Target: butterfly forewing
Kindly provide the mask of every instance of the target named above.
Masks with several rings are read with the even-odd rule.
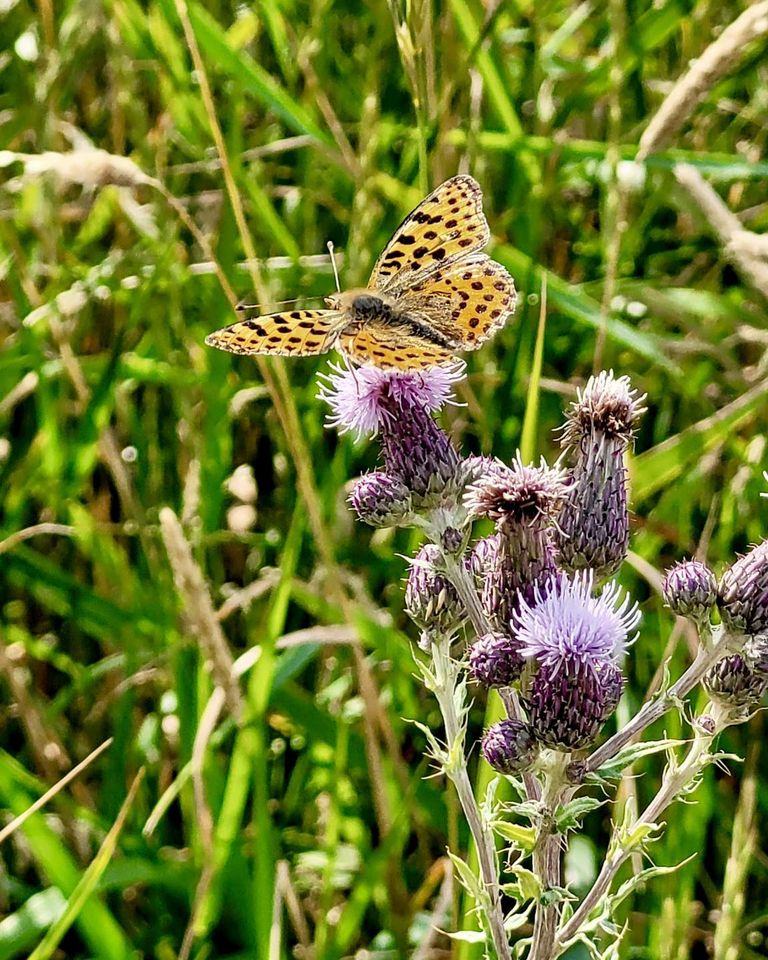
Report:
[[[305,356],[325,353],[335,344],[340,328],[340,313],[333,310],[295,310],[240,321],[212,333],[205,339],[207,344],[237,354],[264,354],[294,356]]]
[[[454,360],[453,354],[448,350],[423,340],[404,327],[394,331],[389,327],[370,324],[353,334],[342,335],[339,340],[339,346],[343,353],[357,363],[372,364],[382,369],[405,370],[425,370]]]
[[[483,248],[489,240],[489,229],[482,210],[482,191],[472,176],[460,175],[443,182],[408,215],[390,240],[374,266],[368,286],[395,295],[407,289],[415,282]]]
[[[459,261],[447,269],[443,268],[416,284],[402,295],[401,307],[404,313],[420,311],[429,324],[441,335],[458,342],[459,349],[466,350],[476,349],[502,327],[515,308],[517,296],[512,278],[502,265],[482,254],[476,254],[469,259]]]

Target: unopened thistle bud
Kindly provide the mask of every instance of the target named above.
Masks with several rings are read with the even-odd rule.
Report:
[[[470,517],[487,517],[495,522],[496,536],[480,542],[473,551],[473,564],[487,570],[482,587],[483,606],[496,632],[508,634],[513,614],[521,599],[532,599],[535,586],[549,583],[556,572],[552,534],[553,521],[560,509],[564,492],[562,471],[548,467],[543,459],[539,467],[524,466],[518,458],[509,467],[497,460],[482,478],[468,488],[464,502]]]
[[[494,769],[503,774],[510,775],[519,774],[530,768],[536,757],[537,747],[535,739],[528,725],[520,721],[509,719],[498,722],[489,727],[483,735],[481,743],[481,752],[484,758]]]
[[[719,604],[724,624],[729,630],[751,635],[768,633],[768,539],[755,547],[726,570],[720,582],[719,591]]]
[[[438,635],[445,636],[454,633],[466,619],[466,612],[453,585],[435,567],[435,562],[439,559],[440,553],[439,548],[432,544],[425,544],[419,551],[411,563],[405,593],[405,610],[411,618],[427,635]]]
[[[768,676],[755,672],[739,654],[722,657],[705,675],[703,683],[711,697],[729,706],[750,708],[756,706],[768,687]]]
[[[591,568],[598,582],[616,572],[626,557],[629,539],[629,521],[624,454],[632,439],[636,422],[642,412],[642,398],[633,390],[627,377],[614,378],[612,372],[603,372],[590,379],[569,412],[561,441],[564,448],[575,453],[576,462],[570,475],[567,493],[555,535],[561,567],[569,572]]]
[[[376,471],[362,476],[355,482],[349,501],[358,518],[375,527],[387,527],[407,525],[412,521],[413,515],[410,491],[402,481],[382,471]]]
[[[663,594],[666,604],[676,615],[686,617],[696,622],[701,623],[709,619],[709,615],[717,600],[717,583],[713,572],[704,564],[695,560],[679,562],[668,570],[663,583]]]
[[[540,742],[555,749],[576,750],[590,745],[618,704],[623,686],[620,664],[632,634],[639,621],[639,611],[615,584],[608,585],[598,596],[592,596],[593,574],[589,572],[575,575],[572,581],[562,577],[546,591],[538,590],[533,604],[523,603],[513,619],[521,655],[532,659],[536,671],[522,694],[531,726]]]
[[[507,635],[490,633],[478,638],[473,644],[469,653],[469,672],[471,677],[487,688],[498,688],[507,686],[519,678],[525,663],[518,650],[516,641]]]

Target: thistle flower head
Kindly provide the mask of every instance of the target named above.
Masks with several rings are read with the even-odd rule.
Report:
[[[410,491],[402,481],[382,471],[376,471],[361,476],[355,483],[349,498],[349,502],[359,519],[375,527],[385,527],[408,525],[412,518],[412,507]]]
[[[481,752],[484,758],[494,769],[503,774],[512,775],[522,772],[531,767],[536,757],[536,741],[529,726],[521,721],[507,719],[495,723],[486,730],[481,741]]]
[[[584,388],[578,391],[577,398],[567,416],[567,422],[562,432],[561,443],[565,449],[579,448],[586,438],[598,437],[620,442],[624,450],[632,440],[636,422],[644,410],[642,403],[645,398],[632,388],[629,378],[625,376],[615,378],[612,371],[602,371],[598,375],[590,377]]]
[[[606,660],[618,665],[634,637],[640,616],[637,604],[632,604],[615,583],[607,585],[598,596],[592,596],[594,578],[591,570],[576,574],[571,580],[564,577],[545,592],[537,585],[533,604],[522,600],[512,619],[522,655],[556,670],[575,663],[587,669]]]
[[[567,493],[555,533],[559,565],[569,573],[591,568],[597,581],[616,573],[626,556],[629,542],[629,518],[624,453],[632,438],[635,424],[642,411],[642,400],[632,388],[627,377],[614,378],[612,372],[603,372],[589,380],[568,414],[561,441],[565,448],[575,453],[575,463],[570,473]]]
[[[469,670],[471,677],[489,689],[507,686],[519,678],[525,663],[519,652],[517,642],[506,634],[490,633],[476,639],[469,652]]]
[[[595,741],[603,725],[617,707],[623,688],[623,680],[620,668],[610,659],[596,659],[585,665],[584,661],[573,655],[566,655],[556,667],[547,661],[541,664],[523,697],[531,727],[540,743],[555,749],[571,751],[587,747]]]
[[[707,619],[717,600],[717,584],[714,573],[704,564],[694,559],[677,563],[667,571],[662,588],[665,602],[675,614],[689,618],[697,622],[702,622]]]
[[[556,516],[565,493],[564,475],[561,470],[549,467],[543,459],[538,467],[523,464],[518,454],[510,467],[498,460],[493,461],[486,467],[482,476],[468,487],[464,502],[471,517],[488,517],[499,526],[507,524],[529,524],[536,521],[547,522]]]
[[[327,420],[327,425],[338,429],[340,433],[351,432],[359,439],[364,436],[374,436],[398,415],[398,410],[418,408],[430,413],[438,410],[452,398],[453,385],[465,376],[466,366],[462,360],[452,364],[418,372],[385,371],[372,366],[359,367],[354,369],[331,363],[329,373],[322,375],[318,397],[330,405],[332,411]]]
[[[768,633],[768,539],[759,544],[725,571],[719,586],[719,605],[726,628],[750,635]]]

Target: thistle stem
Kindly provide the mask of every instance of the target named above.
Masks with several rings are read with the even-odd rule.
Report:
[[[433,691],[438,702],[444,722],[448,755],[446,759],[445,770],[454,785],[476,847],[483,886],[488,897],[487,918],[498,960],[512,960],[505,931],[498,878],[498,868],[495,841],[491,830],[485,822],[476,802],[467,769],[464,747],[464,730],[461,712],[463,707],[458,680],[459,666],[451,659],[447,641],[443,640],[439,645],[433,645],[434,677]]]
[[[641,824],[650,825],[657,824],[659,818],[666,808],[686,790],[709,762],[710,749],[714,738],[731,722],[726,711],[713,701],[702,716],[707,722],[697,724],[695,738],[682,764],[675,767],[667,766],[661,788],[642,813],[637,816],[629,826],[620,828],[623,835],[632,835]],[[606,894],[620,868],[637,847],[632,844],[615,850],[607,857],[599,874],[592,887],[568,922],[562,927],[553,945],[552,958],[557,957],[573,939]],[[616,832],[612,845],[616,843]]]
[[[712,665],[724,655],[724,644],[728,639],[721,636],[722,628],[716,627],[713,632],[716,640],[712,643],[711,628],[702,629],[702,644],[693,662],[688,668],[665,694],[646,703],[633,719],[592,753],[586,760],[586,769],[588,773],[595,772],[601,766],[616,755],[623,747],[638,736],[649,726],[660,718],[688,694],[701,680]]]
[[[561,885],[561,850],[560,837],[554,830],[554,814],[562,799],[565,787],[564,776],[570,754],[556,753],[545,777],[541,801],[541,823],[538,841],[533,853],[533,871],[540,882],[544,893]],[[550,905],[538,904],[536,911],[532,945],[527,960],[550,960],[560,912],[558,904],[554,903]]]
[[[442,563],[445,576],[453,586],[466,610],[475,633],[478,638],[494,631],[482,607],[471,575],[462,562],[443,550],[442,555]],[[514,692],[510,689],[500,692],[509,718],[521,722],[525,720]],[[525,773],[523,779],[528,800],[538,799],[540,794],[539,786],[533,774]]]

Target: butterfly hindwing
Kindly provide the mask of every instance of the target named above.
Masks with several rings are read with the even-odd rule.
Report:
[[[237,354],[264,354],[294,356],[318,355],[330,350],[338,336],[340,315],[337,311],[320,309],[316,310],[297,310],[242,320],[208,335],[205,342],[209,345]]]
[[[513,279],[502,265],[483,254],[476,254],[467,260],[460,261],[447,269],[443,268],[416,284],[403,295],[401,307],[406,315],[413,311],[419,311],[426,321],[439,334],[456,343],[460,350],[475,350],[502,328],[515,308],[517,297]]]
[[[448,180],[439,186],[410,213],[395,232],[374,266],[368,286],[395,295],[410,287],[413,283],[483,248],[489,240],[489,229],[482,210],[482,193],[478,184],[471,176],[459,175]]]
[[[410,371],[424,370],[447,363],[455,359],[451,351],[422,339],[404,327],[393,331],[392,327],[370,323],[356,332],[340,336],[338,345],[342,352],[352,360],[362,364],[371,364],[383,369]]]

